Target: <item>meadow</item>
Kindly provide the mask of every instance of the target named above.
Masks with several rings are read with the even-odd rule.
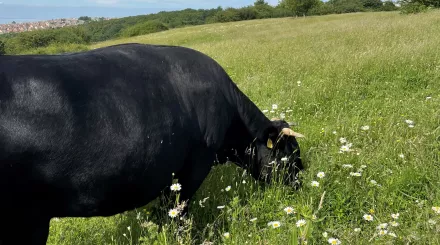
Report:
[[[278,245],[291,244],[440,244],[440,10],[416,15],[402,15],[396,12],[360,13],[301,18],[285,18],[214,24],[183,28],[126,39],[121,39],[94,44],[91,48],[131,42],[179,45],[202,51],[219,62],[241,89],[269,117],[284,117],[295,124],[294,129],[307,137],[299,140],[306,169],[302,176],[304,185],[297,191],[280,183],[269,185],[257,182],[241,169],[232,164],[215,166],[189,205],[191,217],[169,217],[168,211],[153,203],[133,211],[110,217],[52,219],[48,244],[240,244]],[[164,224],[160,230],[158,225],[160,219]]]

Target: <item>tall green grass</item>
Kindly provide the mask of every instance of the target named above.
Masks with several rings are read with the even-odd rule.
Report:
[[[281,184],[267,185],[256,182],[235,165],[216,166],[190,203],[191,218],[181,220],[168,217],[167,212],[152,204],[138,210],[106,218],[52,220],[49,244],[203,244],[302,244],[327,244],[330,237],[337,238],[344,244],[440,244],[440,216],[431,208],[440,204],[440,11],[432,11],[414,16],[401,15],[397,13],[362,13],[316,17],[273,19],[209,25],[178,29],[149,35],[97,44],[93,48],[128,42],[181,45],[202,51],[217,60],[227,71],[240,88],[271,118],[285,112],[286,119],[299,124],[293,129],[306,135],[300,142],[306,169],[303,187],[297,191]],[[349,152],[340,153],[342,137],[352,144]],[[388,222],[387,235],[380,235],[377,226]],[[392,226],[392,214],[399,213],[398,226]],[[154,223],[161,218],[167,224],[161,229]],[[284,210],[287,206],[294,207],[295,213],[287,214]],[[278,220],[281,225],[277,229],[267,224]],[[367,221],[362,217],[367,214],[372,215],[374,221]],[[298,227],[295,223],[304,218],[306,225]],[[279,109],[270,113],[272,104],[277,104]],[[317,178],[317,172],[325,172],[325,178]],[[319,181],[319,187],[310,186],[312,181]],[[413,120],[413,125],[404,120]],[[231,185],[229,192],[224,189]]]

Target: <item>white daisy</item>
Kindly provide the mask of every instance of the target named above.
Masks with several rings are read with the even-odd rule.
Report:
[[[319,172],[317,175],[318,178],[324,178],[325,177],[325,173],[323,172]]]
[[[177,209],[171,209],[170,211],[169,209],[168,215],[173,218],[177,217],[179,213]]]
[[[312,181],[311,184],[312,187],[319,187],[320,183],[319,185],[319,182],[315,181]]]
[[[388,225],[387,223],[381,223],[383,224],[380,224],[375,228],[379,230],[382,229],[386,229]]]
[[[350,172],[350,176],[359,177],[362,175],[361,173],[357,172]]]
[[[436,214],[440,214],[440,207],[436,206],[433,206],[432,209]]]
[[[271,221],[273,222],[269,222],[268,225],[268,226],[272,226],[272,228],[278,228],[282,225],[281,224],[279,221]]]
[[[230,237],[230,233],[228,232],[224,233],[223,235],[225,238],[229,238]]]
[[[373,221],[374,219],[372,215],[366,214],[364,215],[363,216],[364,220],[369,221]]]
[[[303,219],[302,219],[298,221],[297,220],[296,225],[297,227],[301,227],[305,225],[306,223],[307,222]]]
[[[366,126],[362,126],[361,129],[361,130],[366,131],[370,129],[370,128],[367,124]]]
[[[394,219],[398,219],[400,215],[401,214],[397,213],[395,214],[391,214],[391,217]]]
[[[285,210],[286,214],[290,214],[294,213],[294,209],[291,207],[286,207],[285,209],[284,207],[284,212]]]
[[[362,230],[360,228],[356,228],[355,227],[354,232],[360,232]]]
[[[277,110],[278,109],[278,105],[277,104],[273,104],[272,106],[272,110]]]
[[[333,238],[329,238],[328,241],[328,243],[333,245],[337,245],[341,244],[341,241],[339,239]]]
[[[173,191],[180,191],[181,189],[181,184],[177,183],[172,185],[171,185],[170,189]]]
[[[231,190],[231,186],[227,186],[225,189],[225,191],[230,191]]]

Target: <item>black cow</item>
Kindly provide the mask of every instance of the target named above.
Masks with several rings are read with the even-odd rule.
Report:
[[[54,217],[76,217],[109,216],[142,206],[154,199],[169,185],[172,172],[182,185],[181,200],[190,199],[207,175],[216,159],[222,162],[227,160],[251,163],[243,166],[252,168],[252,173],[255,178],[270,180],[272,160],[282,157],[290,157],[286,163],[292,177],[302,168],[299,147],[295,137],[301,135],[291,130],[286,122],[281,120],[271,121],[239,90],[218,63],[201,53],[184,47],[125,44],[79,53],[59,55],[32,55],[0,56],[0,244],[46,244],[50,219]]]

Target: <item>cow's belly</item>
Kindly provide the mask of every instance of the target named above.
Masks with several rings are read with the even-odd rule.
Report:
[[[135,154],[128,155],[121,157],[120,153],[109,153],[102,159],[92,162],[88,165],[77,161],[78,166],[74,171],[70,172],[68,178],[57,178],[57,181],[50,184],[55,194],[51,204],[53,212],[53,216],[62,217],[76,217],[107,216],[112,215],[143,206],[158,197],[163,189],[171,185],[172,175],[182,169],[189,149],[189,144],[185,142],[179,144],[163,140],[158,147],[154,147],[145,151],[139,151]]]

